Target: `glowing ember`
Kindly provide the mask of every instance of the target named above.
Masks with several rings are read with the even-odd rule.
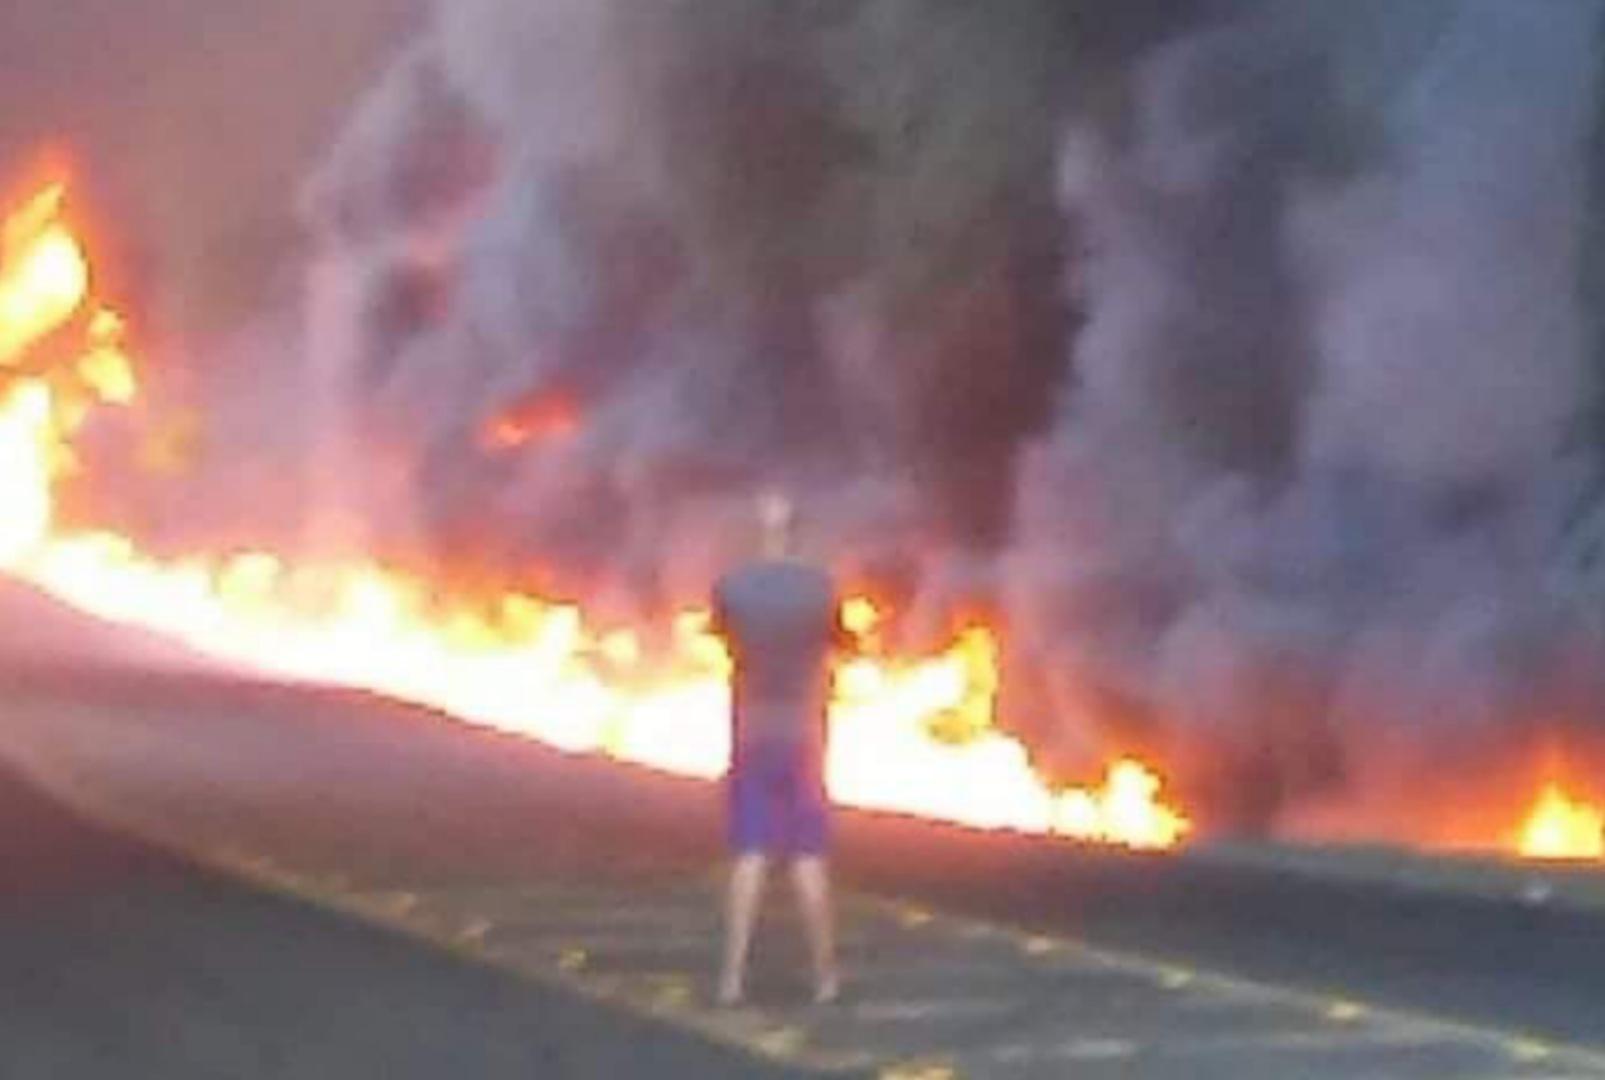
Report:
[[[1572,798],[1559,784],[1551,783],[1545,786],[1521,831],[1518,845],[1521,855],[1533,858],[1561,860],[1588,860],[1605,858],[1605,808]]]
[[[728,750],[729,660],[704,611],[686,611],[674,620],[666,647],[649,649],[631,628],[595,626],[578,607],[511,592],[487,602],[441,604],[424,583],[371,564],[290,566],[268,553],[231,554],[163,564],[143,554],[129,538],[107,533],[69,535],[54,528],[52,489],[69,462],[72,436],[92,405],[127,403],[138,390],[118,316],[93,305],[91,268],[63,216],[63,189],[54,186],[31,201],[6,224],[6,260],[0,274],[0,363],[11,364],[45,336],[76,333],[74,358],[0,385],[0,567],[96,616],[161,632],[202,652],[283,677],[366,688],[439,708],[467,721],[539,739],[565,750],[600,753],[684,775],[713,778],[724,771]],[[1098,788],[1058,790],[1038,777],[1022,744],[995,727],[999,648],[993,629],[973,623],[933,657],[886,656],[876,636],[886,613],[868,596],[846,602],[842,620],[860,648],[837,672],[827,773],[832,796],[846,804],[913,814],[984,828],[1005,828],[1143,848],[1172,848],[1187,835],[1188,821],[1162,801],[1161,778],[1136,761],[1117,761]],[[490,442],[508,446],[559,433],[572,419],[572,409],[544,400],[491,432]]]
[[[571,435],[578,429],[580,421],[580,407],[564,393],[549,392],[531,396],[496,415],[480,433],[480,445],[491,452],[519,449],[528,445]]]

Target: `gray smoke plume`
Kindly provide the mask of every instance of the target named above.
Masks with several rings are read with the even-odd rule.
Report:
[[[1059,230],[1071,253],[1058,273],[1085,322],[999,393],[992,336],[927,368],[888,349],[855,265],[811,277],[780,261],[742,282],[711,272],[671,164],[694,150],[704,116],[678,116],[666,136],[653,90],[710,70],[733,83],[796,59],[774,44],[776,13],[723,36],[719,63],[691,69],[623,5],[587,0],[452,0],[369,94],[309,191],[306,208],[320,248],[310,308],[326,439],[312,462],[315,475],[344,477],[323,502],[362,508],[370,530],[449,548],[455,562],[559,567],[563,581],[645,598],[694,593],[726,556],[733,509],[756,485],[781,479],[800,489],[842,559],[893,574],[926,611],[987,599],[1009,628],[1009,715],[1048,761],[1076,770],[1135,743],[1178,763],[1188,795],[1226,821],[1263,823],[1287,801],[1372,781],[1399,747],[1495,743],[1602,701],[1585,675],[1596,637],[1572,593],[1588,546],[1572,530],[1590,460],[1570,444],[1590,389],[1577,295],[1602,6],[1597,0],[1378,0],[1225,4],[1162,42],[1096,59],[1119,72],[1115,107],[1093,107],[1066,91]],[[814,130],[806,94],[757,112],[779,143],[775,159],[709,158],[774,180],[814,164],[787,142]],[[1025,422],[980,422],[996,402],[1057,401],[1044,434]],[[952,493],[977,490],[974,513],[1007,527],[965,522]],[[954,485],[966,455],[986,466]],[[983,295],[971,324],[999,317]]]
[[[1136,115],[1124,141],[1082,131],[1066,156],[1066,201],[1087,230],[1090,322],[1077,345],[1077,374],[1053,437],[1035,449],[1022,475],[1024,502],[1011,573],[1022,628],[1058,679],[1061,706],[1121,719],[1112,733],[1152,738],[1188,767],[1187,783],[1215,806],[1260,819],[1287,797],[1359,780],[1398,746],[1470,745],[1491,732],[1564,719],[1545,696],[1562,684],[1582,627],[1551,572],[1575,474],[1563,451],[1586,395],[1577,295],[1585,148],[1593,114],[1600,7],[1590,2],[1347,4],[1338,20],[1315,5],[1269,5],[1261,17],[1171,46],[1138,73]]]
[[[331,506],[361,505],[370,528],[388,538],[410,533],[449,548],[456,563],[477,558],[502,567],[527,557],[561,568],[563,579],[642,592],[699,590],[724,553],[733,498],[783,476],[802,487],[841,455],[835,448],[837,400],[823,391],[800,397],[826,380],[824,360],[806,350],[795,361],[750,332],[748,307],[719,297],[696,271],[673,196],[659,177],[662,133],[642,129],[642,89],[632,81],[628,7],[579,0],[533,6],[480,0],[440,6],[433,26],[371,93],[310,191],[309,211],[323,251],[312,300],[320,392],[337,435],[315,455],[313,470],[336,485],[324,501]],[[884,482],[850,473],[830,477],[836,503],[873,502],[873,527],[886,529]],[[808,335],[813,296],[784,296]],[[400,456],[403,466],[377,474],[371,460],[376,445]]]

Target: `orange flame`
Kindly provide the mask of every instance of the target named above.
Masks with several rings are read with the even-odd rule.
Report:
[[[1559,783],[1545,784],[1521,830],[1517,846],[1521,855],[1531,858],[1554,860],[1592,860],[1605,858],[1605,808],[1572,797]]]
[[[89,288],[89,265],[78,240],[59,218],[66,191],[63,185],[54,184],[39,192],[6,221],[0,246],[0,365],[12,365],[25,350],[66,323],[81,306]]]
[[[533,444],[566,437],[578,430],[581,418],[579,405],[565,393],[547,392],[530,396],[495,415],[483,428],[480,435],[481,447],[492,452],[514,450]]]
[[[93,615],[168,635],[202,652],[286,678],[361,687],[439,708],[468,722],[539,739],[567,751],[600,753],[684,775],[712,778],[722,774],[728,757],[729,660],[704,611],[686,610],[674,620],[665,651],[648,651],[632,628],[597,626],[576,606],[511,592],[485,603],[439,603],[426,583],[372,563],[289,565],[270,553],[240,553],[163,562],[142,553],[131,538],[111,533],[67,533],[54,525],[53,486],[70,460],[71,440],[91,404],[126,404],[138,390],[119,317],[93,304],[91,266],[63,216],[64,192],[58,185],[31,199],[6,225],[6,257],[0,278],[0,359],[9,364],[42,338],[76,325],[82,332],[76,360],[0,388],[0,568]],[[1160,776],[1134,760],[1117,761],[1097,788],[1055,789],[1036,774],[1024,745],[995,726],[999,644],[991,627],[972,623],[934,656],[884,656],[876,639],[886,615],[870,597],[855,597],[844,605],[843,620],[862,646],[836,673],[827,779],[833,798],[845,804],[912,814],[985,828],[1056,834],[1137,848],[1173,848],[1189,832],[1187,818],[1163,802]],[[492,440],[510,441],[545,433],[572,415],[545,402]]]

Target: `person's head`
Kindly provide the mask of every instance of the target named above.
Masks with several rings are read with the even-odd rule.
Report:
[[[778,490],[768,490],[759,495],[757,508],[761,531],[762,556],[773,559],[787,558],[795,554],[796,507],[790,497]]]

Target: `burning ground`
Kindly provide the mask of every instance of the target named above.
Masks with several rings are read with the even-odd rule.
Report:
[[[690,776],[716,777],[728,759],[728,659],[703,610],[686,609],[657,641],[628,626],[600,626],[576,605],[509,591],[440,601],[428,582],[358,558],[291,563],[265,552],[159,561],[124,534],[57,530],[54,484],[76,466],[72,441],[95,409],[133,406],[138,390],[119,315],[93,298],[91,264],[67,217],[65,185],[52,182],[5,221],[5,262],[0,277],[0,358],[13,374],[0,419],[0,484],[11,509],[0,562],[14,574],[86,611],[176,638],[202,654],[291,679],[360,687],[439,707],[453,716],[576,751],[597,752]],[[1142,848],[1173,847],[1190,828],[1186,818],[1156,800],[1161,782],[1135,760],[1113,762],[1103,787],[1052,789],[1034,774],[1021,744],[995,729],[998,643],[989,628],[972,624],[931,657],[891,654],[881,642],[882,611],[871,597],[847,600],[841,617],[857,638],[856,654],[837,671],[828,780],[838,801],[993,828],[1048,832]],[[31,370],[28,360],[42,353],[52,361]]]
[[[1208,826],[1297,827],[1437,842],[1515,844],[1523,812],[1547,783],[1587,799],[1601,704],[1594,326],[1589,322],[1600,8],[1593,0],[1137,4],[1020,3],[1005,21],[981,6],[886,0],[790,5],[467,0],[421,13],[303,187],[302,298],[219,337],[174,333],[145,397],[153,415],[175,400],[214,420],[206,448],[168,475],[127,475],[137,417],[105,421],[64,402],[105,395],[78,372],[62,399],[16,383],[9,412],[17,445],[80,446],[77,477],[46,453],[56,503],[41,495],[10,561],[29,577],[107,615],[141,620],[286,674],[370,684],[559,742],[703,773],[717,771],[722,660],[695,612],[752,490],[779,482],[801,492],[820,541],[860,597],[865,657],[843,675],[834,784],[844,797],[926,813],[1040,828],[1086,818],[1086,796],[1056,792],[1132,755],[1161,766],[1190,813]],[[247,466],[275,476],[257,530],[218,510]],[[112,526],[136,540],[83,539],[77,523]],[[235,555],[242,535],[276,554]]]

